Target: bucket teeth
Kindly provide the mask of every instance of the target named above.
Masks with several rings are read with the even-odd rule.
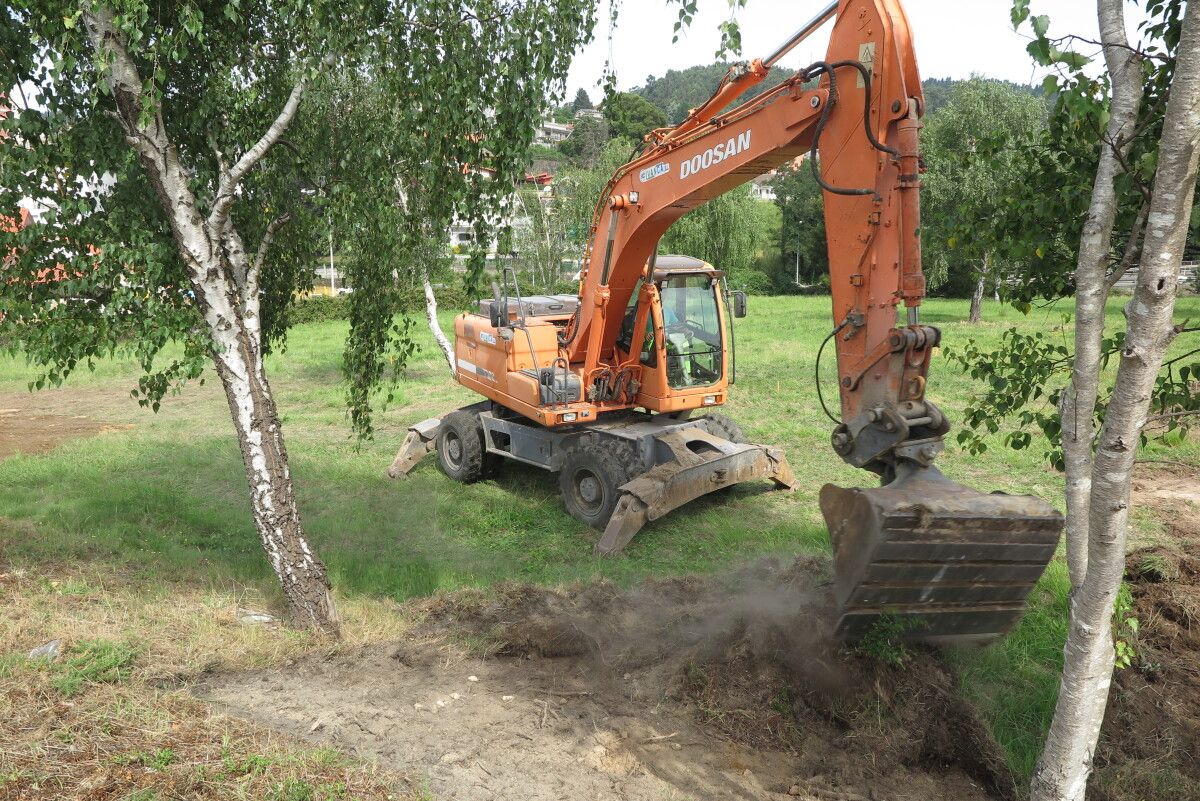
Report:
[[[837,634],[846,639],[859,640],[886,616],[898,620],[896,635],[905,639],[937,642],[989,641],[1005,634],[1022,618],[1028,596],[1056,551],[1063,524],[1062,515],[1037,497],[984,494],[950,481],[934,468],[924,468],[877,489],[846,489],[827,484],[820,493],[820,502],[834,545],[835,592],[840,612]]]

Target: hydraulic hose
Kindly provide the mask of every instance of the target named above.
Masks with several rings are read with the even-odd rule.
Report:
[[[830,64],[826,62],[816,62],[801,72],[804,82],[823,74],[828,76],[830,89],[829,98],[814,130],[813,142],[810,154],[810,163],[815,180],[822,189],[831,193],[846,196],[857,196],[878,195],[874,189],[847,188],[835,186],[824,180],[818,163],[819,147],[821,136],[835,106],[839,100],[835,70],[846,67],[852,67],[858,70],[864,81],[864,113],[863,118],[864,130],[871,145],[877,150],[899,158],[900,152],[880,142],[873,131],[870,118],[872,98],[872,85],[870,72],[861,62],[846,60]]]

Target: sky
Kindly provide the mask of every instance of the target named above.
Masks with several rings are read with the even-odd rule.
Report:
[[[912,28],[921,72],[925,78],[967,78],[974,74],[1021,83],[1040,82],[1045,73],[1036,69],[1026,51],[1030,35],[1013,31],[1010,18],[1011,0],[905,0],[904,5]],[[712,63],[719,41],[718,24],[729,17],[729,0],[698,0],[698,12],[689,30],[677,44],[671,44],[673,26],[678,17],[678,6],[665,0],[620,0],[621,8],[611,53],[621,91],[645,84],[647,75],[662,76],[667,70]],[[765,57],[826,5],[827,0],[747,0],[746,8],[739,12],[744,58]],[[568,100],[582,87],[598,102],[602,93],[596,85],[610,52],[608,37],[608,0],[601,0],[596,38],[575,57],[568,78]],[[1050,36],[1072,34],[1098,40],[1095,0],[1031,0],[1031,12],[1051,16]],[[797,47],[781,64],[794,69],[822,59],[832,22]],[[1136,10],[1128,6],[1131,40],[1135,40]],[[1089,55],[1099,49],[1083,45]]]

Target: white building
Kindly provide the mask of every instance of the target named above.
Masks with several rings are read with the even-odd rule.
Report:
[[[777,196],[774,186],[774,181],[778,177],[776,171],[771,172],[757,177],[750,182],[750,194],[753,199],[769,202],[774,202]]]
[[[556,122],[551,119],[544,119],[540,125],[534,139],[534,143],[540,145],[553,146],[567,139],[574,130],[574,125]]]

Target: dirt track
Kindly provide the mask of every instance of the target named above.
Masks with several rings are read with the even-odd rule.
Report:
[[[128,429],[132,426],[102,423],[84,416],[76,416],[49,414],[31,414],[26,410],[15,408],[0,408],[0,460],[17,453],[34,454],[47,452],[66,440],[94,435],[106,431]]]
[[[428,601],[426,621],[409,641],[331,658],[312,658],[284,669],[212,677],[195,690],[231,712],[291,733],[336,743],[413,775],[427,776],[435,798],[471,800],[500,799],[775,799],[795,797],[825,801],[983,799],[1007,796],[1013,786],[987,733],[950,691],[951,679],[934,660],[921,654],[903,674],[877,668],[842,650],[825,636],[825,598],[809,589],[820,580],[815,562],[788,566],[763,564],[717,580],[664,580],[627,593],[601,583],[564,593],[521,586],[502,588],[498,598],[465,591]]]

